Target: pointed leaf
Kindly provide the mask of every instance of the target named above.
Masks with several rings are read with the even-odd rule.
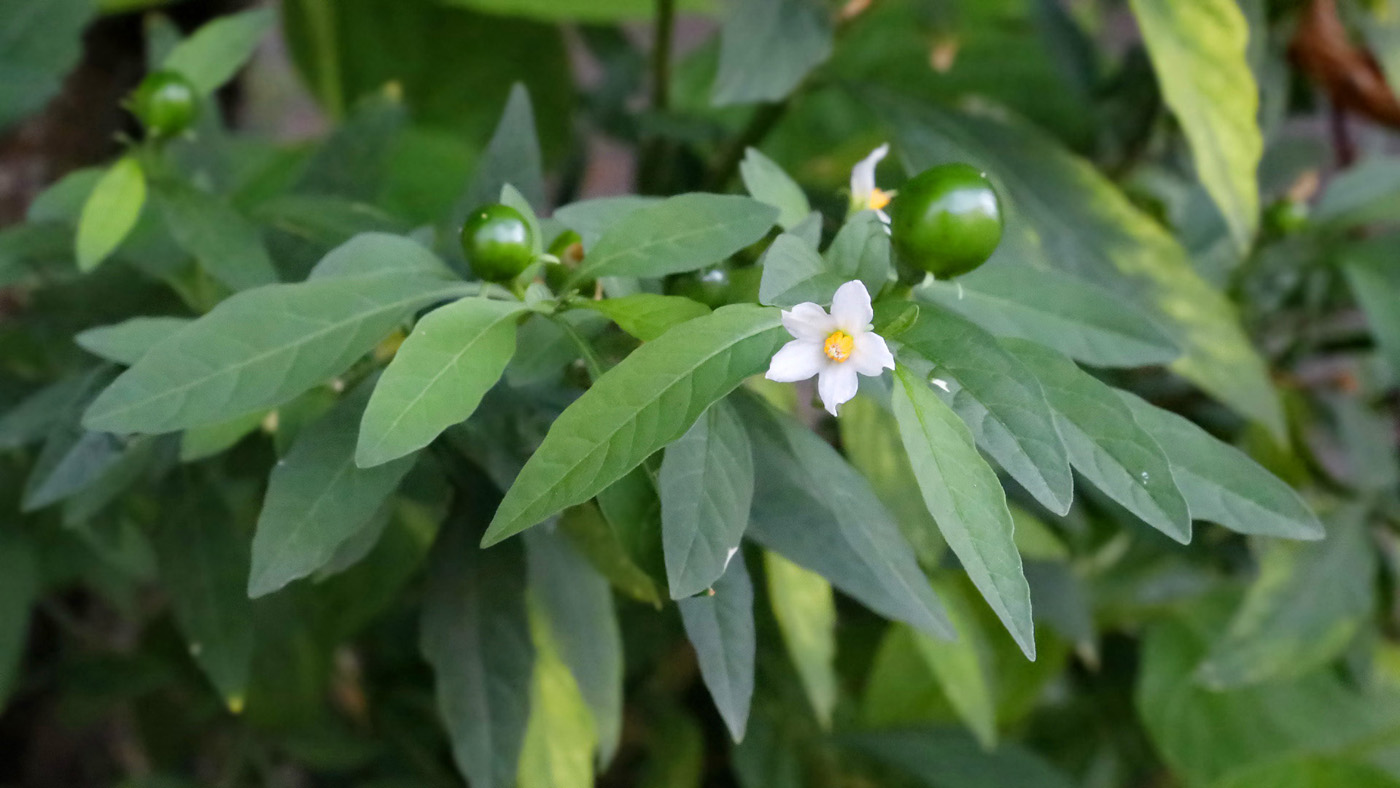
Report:
[[[650,341],[660,336],[675,325],[711,313],[711,308],[686,297],[639,293],[622,297],[588,301],[580,306],[603,313],[624,331],[642,341]]]
[[[805,428],[773,413],[768,407],[748,396],[734,399],[752,442],[756,475],[754,500],[748,536],[767,548],[816,573],[881,615],[906,622],[939,638],[955,636],[907,541],[866,482],[830,445]]]
[[[933,374],[941,391],[948,394],[949,378],[959,388],[944,398],[967,424],[978,444],[1046,508],[1060,515],[1068,511],[1073,497],[1073,481],[1068,456],[1056,428],[1053,415],[1038,381],[1027,368],[999,346],[994,337],[973,324],[931,303],[921,308],[913,326],[898,336],[900,342],[935,364]]]
[[[301,431],[289,452],[274,467],[269,478],[267,494],[252,543],[252,568],[246,584],[249,597],[263,596],[324,567],[333,559],[338,548],[366,526],[417,459],[411,455],[371,468],[356,467],[355,450],[361,419],[374,386],[373,378],[359,385],[327,414]]]
[[[892,405],[923,498],[951,549],[956,554],[971,579],[1029,659],[1035,659],[1034,627],[1031,616],[1030,594],[1013,537],[1013,523],[999,479],[978,453],[966,427],[923,381],[902,364],[896,367],[897,384]]]
[[[650,574],[636,564],[596,505],[590,503],[570,508],[560,516],[559,527],[570,539],[574,546],[614,587],[633,598],[660,608],[664,594]]]
[[[583,200],[558,208],[553,217],[566,227],[576,232],[581,236],[585,249],[592,249],[602,235],[611,229],[614,224],[643,207],[654,206],[661,202],[660,198],[638,195],[619,195]]]
[[[1185,545],[1191,538],[1190,515],[1186,501],[1174,481],[1167,456],[1151,435],[1137,423],[1130,408],[1117,396],[1117,391],[1077,368],[1071,360],[1033,343],[1017,339],[1004,339],[1001,343],[1037,375],[1056,417],[1057,425],[1074,468],[1103,492],[1150,525]]]
[[[950,582],[936,582],[936,587],[958,634],[957,641],[939,641],[917,632],[912,633],[916,650],[934,676],[951,705],[984,748],[991,750],[997,743],[996,699],[989,666],[985,664],[980,650],[985,648],[984,636],[970,602],[958,586]]]
[[[478,549],[468,523],[455,519],[446,523],[433,549],[422,615],[420,648],[434,670],[438,708],[450,736],[454,761],[473,788],[509,788],[513,786],[530,710],[530,691],[535,654],[530,635],[525,597],[526,569],[521,545],[515,541],[488,552]]]
[[[88,329],[76,335],[73,340],[82,348],[104,359],[129,366],[140,360],[151,347],[168,338],[191,323],[190,319],[175,317],[134,317],[120,323]]]
[[[827,9],[822,4],[811,0],[749,0],[730,3],[721,34],[719,65],[713,89],[713,104],[718,105],[781,100],[794,90],[810,71],[830,57],[833,44]]]
[[[1395,245],[1398,238],[1392,234],[1375,239],[1369,242],[1349,245],[1341,253],[1343,270],[1378,345],[1393,373],[1400,373],[1400,272],[1395,264]],[[1396,169],[1400,172],[1400,160]]]
[[[81,271],[90,271],[110,255],[128,235],[139,218],[146,199],[147,187],[144,171],[135,156],[127,156],[117,161],[101,177],[83,205],[76,236],[76,258]]]
[[[776,310],[736,304],[689,322],[683,336],[671,332],[643,345],[606,374],[563,412],[505,497],[484,539],[487,546],[536,524],[563,509],[592,498],[658,450],[683,435],[709,405],[734,389],[743,379],[764,369],[784,336]]]
[[[774,224],[778,213],[776,209],[746,197],[698,193],[680,195],[632,211],[614,223],[589,250],[574,276],[578,280],[603,276],[658,277],[697,269],[724,259],[762,238]]]
[[[749,440],[737,415],[724,400],[712,405],[681,438],[666,448],[659,476],[662,534],[668,583],[673,600],[691,596],[707,589],[723,574],[731,558],[735,555],[748,522],[753,493],[753,463]]]
[[[545,199],[542,160],[530,92],[523,83],[513,84],[500,119],[484,152],[470,185],[456,207],[454,227],[460,227],[462,219],[476,206],[496,201],[503,187],[508,184],[514,186],[532,206],[545,206]]]
[[[521,748],[517,788],[594,788],[593,751],[596,737],[593,720],[575,679],[562,659],[551,632],[537,606],[530,604],[530,625],[536,650],[529,720]]]
[[[424,258],[441,267],[427,250],[407,239],[362,234],[334,251],[325,260],[349,260],[333,269],[379,267],[377,271],[316,277],[304,283],[271,285],[236,294],[183,330],[158,345],[114,382],[89,408],[84,422],[94,429],[117,432],[163,432],[224,421],[233,415],[274,407],[343,371],[416,309],[454,294],[464,294],[465,285],[412,267]]]
[[[739,165],[739,172],[746,189],[752,197],[779,210],[777,222],[783,229],[790,230],[805,219],[811,211],[811,206],[803,190],[778,164],[753,147],[746,149],[744,158]]]
[[[515,352],[517,323],[525,306],[519,302],[495,301],[472,296],[438,308],[420,320],[383,373],[364,413],[354,460],[362,469],[379,465],[425,447],[446,428],[466,420],[475,410],[485,393],[498,381]]]
[[[1186,500],[1192,519],[1216,522],[1238,532],[1298,539],[1321,539],[1324,533],[1321,524],[1297,492],[1241,451],[1216,439],[1200,427],[1178,415],[1151,405],[1130,392],[1118,391],[1118,395],[1129,407],[1137,423],[1150,433],[1169,459],[1174,479]]]
[[[153,196],[163,215],[171,237],[211,275],[234,291],[242,290],[279,281],[279,277],[257,228],[223,200],[181,180],[167,178],[154,181]]]
[[[220,17],[198,29],[193,35],[178,44],[163,61],[162,68],[177,71],[192,83],[198,91],[206,95],[211,94],[238,73],[253,54],[259,42],[276,21],[272,9],[258,9]]]
[[[793,563],[774,552],[764,551],[764,559],[769,599],[788,653],[794,664],[818,719],[825,726],[830,726],[839,691],[839,680],[835,670],[837,610],[831,585],[819,575]]]
[[[753,615],[753,588],[742,554],[736,554],[728,569],[715,585],[712,594],[680,599],[678,605],[686,633],[696,652],[703,680],[733,739],[737,742],[744,738],[754,686],[756,640]]]

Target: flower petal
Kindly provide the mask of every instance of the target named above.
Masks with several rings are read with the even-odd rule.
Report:
[[[808,379],[817,374],[826,366],[828,361],[819,342],[812,342],[799,339],[795,339],[782,347],[773,357],[765,377],[776,382],[794,382]]]
[[[782,324],[795,339],[817,342],[822,342],[835,328],[834,321],[820,305],[810,302],[804,302],[782,312]]]
[[[864,284],[858,280],[852,280],[840,286],[833,297],[831,317],[836,327],[855,337],[867,330],[873,318],[873,310],[870,296]]]
[[[877,376],[885,369],[893,369],[895,365],[893,357],[884,339],[874,332],[867,332],[856,337],[852,355],[846,363],[854,367],[859,374],[869,376]]]
[[[858,376],[856,370],[848,364],[832,364],[821,370],[818,380],[818,393],[825,407],[833,416],[837,415],[838,406],[852,399],[858,391]]]
[[[889,146],[887,142],[879,147],[852,168],[850,183],[852,201],[862,207],[868,204],[868,197],[876,187],[875,176],[875,169],[879,162],[885,158],[889,150]]]

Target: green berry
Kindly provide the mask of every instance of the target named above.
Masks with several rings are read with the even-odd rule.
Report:
[[[936,166],[917,175],[900,188],[890,207],[892,242],[903,263],[942,278],[948,278],[974,270],[989,258],[998,246],[1004,228],[999,198],[986,176],[977,169],[967,164],[956,163]]]
[[[194,86],[180,73],[173,71],[157,71],[146,76],[133,94],[132,110],[151,137],[165,139],[174,137],[188,130],[197,119],[200,109],[200,98]]]
[[[498,283],[510,281],[524,271],[534,260],[534,240],[531,228],[519,211],[503,204],[490,204],[478,208],[469,215],[461,231],[461,241],[463,253],[473,272],[481,279]]]

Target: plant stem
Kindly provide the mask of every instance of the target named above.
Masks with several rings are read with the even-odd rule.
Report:
[[[670,98],[670,67],[675,15],[675,0],[657,0],[657,12],[652,62],[651,106],[654,111],[663,112],[669,108]]]
[[[736,172],[747,148],[758,145],[773,129],[786,113],[799,89],[780,102],[765,104],[756,109],[745,128],[723,148],[711,168],[706,180],[707,189],[721,190]]]

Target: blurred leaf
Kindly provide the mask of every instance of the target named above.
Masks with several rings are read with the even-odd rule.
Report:
[[[380,92],[359,102],[347,118],[334,129],[309,160],[296,183],[296,191],[329,197],[308,205],[306,201],[295,203],[302,218],[320,218],[319,225],[336,215],[327,210],[336,201],[375,203],[388,178],[393,153],[405,128],[407,114],[399,98]],[[285,15],[292,14],[293,1],[283,5]],[[295,199],[284,195],[278,201]],[[322,2],[322,0],[302,0],[302,2]]]
[[[561,150],[567,135],[573,90],[563,39],[559,28],[505,16],[481,14],[434,0],[291,0],[283,4],[284,32],[293,60],[314,95],[334,118],[343,114],[357,99],[395,83],[416,123],[450,129],[472,140],[486,139],[497,120],[496,114],[516,81],[524,81],[541,112],[540,135],[547,150]],[[516,184],[533,200],[526,184]]]
[[[677,602],[687,636],[695,649],[703,680],[733,739],[737,742],[743,740],[754,688],[754,670],[756,644],[753,614],[753,589],[742,553],[736,553],[728,568],[714,585],[713,593],[681,599]]]
[[[795,666],[816,716],[825,728],[830,726],[839,691],[839,681],[835,670],[837,613],[832,588],[822,577],[791,562],[774,552],[764,551],[764,561],[769,600],[789,655]]]
[[[31,605],[37,600],[40,589],[39,567],[29,538],[11,523],[7,528],[0,528],[0,710],[4,709],[6,702],[20,675],[21,662],[28,642]]]
[[[1073,480],[1066,450],[1057,432],[1053,414],[1039,382],[1027,367],[999,346],[990,333],[931,303],[921,308],[913,325],[900,335],[898,340],[933,364],[933,384],[943,392],[943,398],[966,423],[977,443],[1046,508],[1060,515],[1068,511],[1073,498]],[[934,517],[945,526],[937,511]],[[919,380],[926,391],[929,384]]]
[[[739,172],[746,189],[753,198],[779,210],[777,224],[784,229],[791,230],[805,219],[812,210],[807,197],[799,185],[776,163],[751,146],[746,149],[744,158],[739,165]]]
[[[781,100],[794,90],[811,70],[828,59],[832,51],[832,33],[825,6],[811,0],[731,0],[721,33],[719,65],[713,88],[713,103],[719,105]]]
[[[1173,110],[1190,144],[1198,177],[1225,218],[1238,251],[1247,250],[1258,227],[1259,203],[1257,172],[1263,149],[1262,137],[1256,117],[1259,107],[1259,91],[1246,55],[1250,29],[1236,0],[1195,0],[1187,4],[1165,0],[1130,0],[1166,102]]]
[[[546,21],[604,22],[646,18],[654,13],[655,5],[654,0],[445,0],[451,4],[460,5],[489,13],[513,15],[537,18]],[[679,6],[683,9],[693,11],[707,11],[714,3],[710,0],[680,0]]]
[[[609,584],[570,543],[568,534],[537,527],[525,533],[530,593],[548,624],[553,641],[592,713],[601,763],[605,765],[613,758],[620,741],[623,717],[623,651],[622,638]]]
[[[704,410],[768,363],[783,333],[776,311],[752,306],[730,306],[691,321],[683,336],[668,333],[638,349],[596,381],[593,386],[563,412],[505,497],[483,541],[488,546],[534,525],[566,507],[586,501],[637,466],[649,456],[685,433]]]
[[[554,218],[580,235],[586,249],[592,249],[599,239],[619,221],[644,207],[656,206],[661,202],[659,198],[635,195],[621,195],[584,200],[563,206],[555,212]]]
[[[0,417],[0,450],[15,449],[44,439],[67,418],[76,416],[98,389],[110,380],[111,373],[101,369],[94,369],[61,378],[33,392]]]
[[[1400,266],[1396,265],[1394,247],[1397,237],[1392,235],[1381,237],[1367,243],[1355,244],[1345,247],[1341,254],[1344,272],[1353,294],[1360,305],[1376,341],[1392,371],[1400,375]],[[1400,166],[1395,174],[1400,178]]]
[[[773,413],[767,406],[746,396],[734,398],[752,441],[756,482],[748,536],[765,547],[814,572],[876,612],[939,637],[954,637],[949,623],[900,530],[866,482],[830,445],[801,425]]]
[[[247,594],[255,598],[274,592],[294,580],[312,574],[332,560],[338,548],[369,523],[375,513],[413,465],[417,457],[411,455],[368,469],[355,465],[355,448],[361,421],[376,381],[370,378],[344,397],[330,412],[301,431],[288,453],[274,466],[252,544],[252,567],[247,580]]]
[[[523,84],[516,83],[512,87],[499,121],[466,191],[459,200],[454,210],[453,227],[460,225],[471,211],[483,204],[495,202],[506,185],[514,186],[532,207],[544,208],[545,203],[542,161],[534,114],[529,92]]]
[[[44,2],[7,2],[0,6],[0,131],[39,110],[58,92],[68,71],[79,62],[82,52],[82,33],[94,12],[92,0],[44,0]]]
[[[235,291],[276,282],[279,276],[265,247],[258,229],[224,201],[183,181],[175,179],[159,179],[152,183],[152,195],[160,208],[171,236],[212,276]]]
[[[1327,538],[1315,544],[1303,545],[1274,540],[1263,543],[1258,577],[1254,580],[1223,638],[1216,642],[1196,673],[1200,681],[1214,689],[1236,687],[1283,678],[1298,678],[1335,658],[1351,641],[1375,606],[1374,588],[1377,568],[1363,508],[1354,504],[1330,516]]]
[[[969,430],[929,388],[904,365],[898,365],[895,374],[897,382],[892,406],[911,464],[925,502],[948,543],[988,603],[1030,660],[1036,657],[1029,591],[1012,535],[1013,525],[1002,488],[995,473],[978,454]]]
[[[599,492],[596,498],[598,505],[618,543],[635,565],[644,571],[664,589],[666,577],[662,525],[662,508],[656,470],[651,464],[643,463]]]
[[[537,608],[531,607],[530,623],[536,654],[532,684],[530,714],[521,749],[517,788],[590,788],[594,785],[593,752],[596,737],[593,720],[573,676],[561,658],[549,628]]]
[[[471,296],[438,308],[420,320],[389,363],[366,407],[353,460],[361,468],[371,468],[427,446],[447,427],[468,419],[487,390],[500,378],[516,349],[516,328],[524,305],[516,301],[495,301]]]
[[[1400,780],[1373,765],[1360,760],[1351,760],[1344,757],[1313,756],[1287,759],[1269,763],[1264,763],[1228,773],[1225,777],[1211,783],[1211,788],[1254,788],[1259,785],[1274,788],[1332,788],[1342,786],[1349,788],[1400,788]]]
[[[651,720],[647,737],[648,755],[638,780],[638,788],[701,788],[706,768],[706,750],[705,731],[691,714],[677,710],[667,710]],[[751,731],[746,740],[752,740]]]
[[[177,71],[189,80],[199,92],[207,96],[234,77],[251,57],[263,37],[276,21],[271,9],[256,9],[236,14],[218,17],[175,46],[163,62],[162,68]]]
[[[1241,533],[1266,535],[1300,539],[1317,539],[1323,536],[1322,526],[1298,493],[1238,449],[1215,439],[1204,430],[1182,417],[1151,405],[1130,392],[1118,391],[1118,395],[1128,406],[1138,424],[1152,436],[1169,459],[1174,479],[1186,500],[1192,519],[1216,522]]]
[[[1119,301],[1113,293],[1089,281],[1051,270],[1030,267],[990,266],[952,282],[935,282],[919,290],[919,298],[933,301],[955,311],[995,334],[1040,342],[1086,364],[1109,367],[1134,367],[1169,363],[1181,355],[1174,341],[1140,310]]]
[[[140,360],[151,347],[168,338],[191,322],[188,318],[172,317],[134,317],[117,324],[92,328],[75,335],[74,341],[84,349],[103,359],[129,366]]]
[[[232,415],[275,406],[342,371],[372,347],[413,311],[427,304],[463,292],[464,284],[450,281],[432,254],[408,239],[366,233],[335,249],[316,269],[327,272],[304,283],[270,285],[237,294],[155,348],[115,381],[90,407],[84,419],[92,428],[124,432],[160,432],[220,422]]]
[[[253,607],[245,591],[249,562],[248,543],[231,512],[207,486],[201,488],[191,480],[186,483],[173,515],[158,526],[153,535],[161,581],[192,657],[208,677],[231,712],[241,713],[247,696],[254,642]]]
[[[898,130],[901,149],[912,172],[944,161],[967,161],[985,170],[998,190],[1008,224],[1003,242],[986,267],[1012,268],[1029,264],[1062,270],[1110,289],[1120,301],[1143,309],[1182,348],[1184,355],[1172,364],[1172,369],[1279,436],[1284,433],[1281,409],[1264,363],[1240,327],[1233,306],[1194,271],[1184,249],[1151,218],[1137,209],[1096,169],[1031,128],[970,116],[892,109],[888,111]]]
[[[657,204],[644,206],[621,217],[588,250],[586,256],[574,275],[575,280],[604,276],[629,276],[654,277],[694,270],[722,260],[760,239],[769,231],[777,217],[776,209],[746,197],[697,193],[691,193],[669,198]]]
[[[234,445],[259,427],[267,416],[265,412],[255,411],[243,416],[214,424],[188,429],[182,433],[179,458],[183,462],[194,462],[220,453]]]
[[[95,432],[61,426],[51,434],[39,456],[26,483],[21,507],[22,511],[34,511],[74,495],[95,482],[119,461],[126,447],[123,441],[108,433]]]
[[[700,594],[716,582],[736,554],[748,522],[753,493],[753,462],[748,436],[732,407],[722,400],[712,405],[681,437],[666,448],[659,475],[662,533],[668,583],[673,600]]]
[[[841,741],[856,749],[917,777],[920,783],[931,788],[1023,788],[1030,785],[1039,788],[1071,788],[1075,783],[1033,752],[1012,743],[1003,744],[993,753],[988,753],[970,735],[958,730],[932,728],[915,730],[852,734],[841,737]]]
[[[526,572],[522,545],[516,540],[489,550],[479,550],[470,524],[458,513],[448,520],[434,545],[421,622],[421,649],[435,674],[438,709],[450,735],[454,760],[469,783],[480,788],[506,788],[515,784],[517,767],[527,727],[535,651],[531,641],[526,604]],[[474,502],[470,506],[488,511],[486,502]]]
[[[1340,171],[1328,181],[1309,218],[1314,224],[1344,226],[1386,220],[1393,224],[1400,218],[1400,156],[1376,156],[1357,162],[1354,166]]]
[[[568,509],[560,516],[560,529],[568,535],[577,549],[617,588],[635,599],[661,607],[663,593],[651,575],[634,561],[596,505],[590,503]]]
[[[604,314],[624,331],[642,341],[651,341],[662,335],[673,326],[710,313],[710,307],[685,297],[640,293],[623,297],[586,301],[579,306]]]
[[[1108,496],[1158,530],[1182,544],[1191,541],[1191,519],[1187,503],[1174,481],[1169,460],[1154,438],[1137,423],[1132,412],[1112,388],[1079,369],[1068,359],[1026,340],[1006,339],[1001,342],[1038,377],[1056,417],[1056,423],[1074,468]]]
[[[958,635],[957,641],[939,641],[917,632],[912,633],[917,650],[938,682],[955,711],[985,749],[990,750],[997,746],[996,698],[992,685],[994,678],[981,653],[984,637],[977,619],[971,610],[970,601],[956,585],[950,582],[934,582]]]
[[[76,237],[76,254],[79,270],[90,271],[108,257],[121,243],[136,225],[146,199],[147,187],[145,173],[135,156],[125,156],[112,165],[98,181],[83,206]]]

